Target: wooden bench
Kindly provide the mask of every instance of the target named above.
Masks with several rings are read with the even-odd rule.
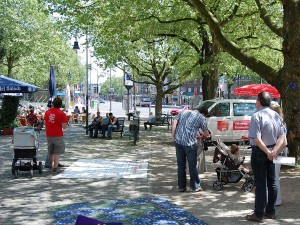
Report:
[[[139,136],[139,118],[136,118],[131,121],[130,122],[129,127],[129,131],[126,131],[124,134],[124,136],[129,136],[129,139],[133,138],[133,144],[136,145],[137,140],[138,142]]]
[[[168,130],[170,126],[172,121],[172,116],[167,114],[159,114],[155,116],[150,122],[150,131],[152,128],[152,126],[168,126]]]
[[[118,117],[117,120],[118,118],[119,128],[112,131],[115,132],[119,132],[121,135],[121,139],[123,137],[124,129],[124,127],[125,117]]]

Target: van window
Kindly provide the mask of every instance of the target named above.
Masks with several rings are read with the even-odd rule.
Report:
[[[233,106],[234,116],[252,116],[252,115],[256,110],[256,104],[254,103],[233,103]]]
[[[230,116],[230,103],[221,103],[217,104],[210,112],[211,117],[212,116],[219,117]]]

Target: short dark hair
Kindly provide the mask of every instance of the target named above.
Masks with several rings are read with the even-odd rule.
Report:
[[[109,116],[113,116],[113,112],[112,114],[110,111]]]
[[[53,104],[54,108],[61,108],[62,106],[62,102],[61,98],[57,97],[55,99],[54,97]]]
[[[261,105],[265,107],[270,107],[271,103],[271,95],[267,92],[260,92],[258,95],[258,100],[259,100]]]
[[[196,108],[202,115],[206,117],[208,114],[208,109],[204,107],[198,107],[200,108]]]

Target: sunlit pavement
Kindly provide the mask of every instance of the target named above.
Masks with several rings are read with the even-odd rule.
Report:
[[[111,159],[148,160],[148,170],[147,179],[57,179],[55,174],[46,169],[41,176],[36,171],[33,178],[21,173],[17,179],[12,176],[11,168],[13,153],[11,136],[0,136],[0,174],[1,178],[0,189],[0,224],[53,224],[53,217],[49,212],[50,208],[67,204],[86,202],[97,202],[105,200],[113,200],[146,197],[165,197],[195,216],[213,225],[236,224],[251,224],[244,219],[245,215],[252,213],[254,205],[254,192],[245,192],[241,189],[243,182],[225,185],[222,191],[215,191],[212,186],[213,182],[217,179],[215,168],[221,165],[212,163],[213,146],[208,148],[206,159],[209,172],[200,175],[202,184],[205,191],[196,193],[189,190],[180,194],[177,189],[177,177],[175,149],[171,139],[170,131],[165,127],[153,127],[152,131],[144,131],[141,125],[140,132],[140,139],[137,146],[133,146],[133,141],[126,137],[120,138],[120,133],[115,133],[112,140],[91,139],[85,135],[85,130],[80,126],[73,125],[65,131],[66,152],[62,159],[61,163],[68,166],[79,159]],[[300,206],[299,199],[300,173],[299,169],[283,170],[281,174],[281,183],[283,204],[275,209],[277,220],[266,219],[264,224],[300,224],[299,210]],[[41,131],[40,146],[37,159],[44,161],[46,156],[46,147],[45,132]],[[246,157],[246,163],[249,164],[250,154],[249,150],[243,148],[242,152]],[[128,129],[128,121],[126,121],[126,129]]]

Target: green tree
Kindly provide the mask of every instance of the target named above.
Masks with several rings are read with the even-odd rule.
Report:
[[[180,1],[170,8],[166,2],[156,3],[154,2],[145,8],[147,1],[131,2],[129,5],[127,1],[111,4],[106,1],[98,1],[91,4],[80,5],[82,4],[71,5],[69,1],[57,1],[55,6],[53,6],[53,10],[57,10],[69,18],[70,23],[77,21],[83,29],[88,26],[88,30],[90,34],[90,38],[94,48],[95,54],[98,58],[104,58],[107,66],[115,64],[122,66],[124,62],[131,67],[135,81],[140,82],[150,83],[156,86],[157,91],[156,100],[159,104],[156,105],[156,112],[160,112],[162,107],[160,103],[165,94],[172,93],[175,89],[188,80],[194,80],[201,73],[207,78],[212,78],[211,74],[218,74],[214,71],[205,66],[201,72],[200,64],[210,63],[208,51],[200,48],[202,39],[196,38],[192,38],[195,33],[193,29],[185,29],[194,26],[199,26],[199,23],[195,23],[195,19],[191,18],[189,6],[185,7],[182,11],[188,15],[187,18],[179,18],[174,17],[168,21],[163,20],[168,16],[180,14],[180,7],[185,6]],[[151,42],[164,42],[165,48],[155,48],[151,47]],[[218,83],[213,78],[214,82],[206,82],[204,86],[208,89],[208,85]],[[88,16],[93,14],[93,19],[87,20],[83,15]],[[118,10],[121,6],[124,10],[122,11]],[[214,85],[210,90],[214,90],[216,85]],[[211,91],[211,96],[214,96],[214,91]],[[153,16],[154,12],[159,15]],[[184,36],[179,34],[184,32]],[[206,46],[210,43],[206,41]],[[173,55],[173,59],[169,58]],[[174,14],[174,11],[179,12]],[[209,49],[209,46],[204,47]]]
[[[152,41],[139,40],[132,44],[124,59],[124,60],[131,69],[132,71],[132,80],[138,83],[150,84],[156,87],[156,98],[155,113],[161,113],[162,107],[162,100],[166,94],[170,94],[180,86],[184,82],[192,78],[193,69],[198,65],[197,57],[191,57],[190,49],[184,50],[184,46],[180,46],[176,43],[174,43],[174,39],[170,38],[158,38]],[[186,69],[186,65],[192,61],[194,61],[194,67]]]
[[[110,79],[105,80],[101,86],[101,92],[100,90],[101,95],[105,95],[108,96],[109,94],[110,87],[114,89],[114,95],[116,95],[120,96],[128,91],[126,89],[124,86],[124,82],[123,77],[112,77],[110,81]]]
[[[6,50],[3,44],[4,38],[3,34],[3,30],[0,26],[0,62],[2,61],[5,55],[6,51]]]
[[[220,15],[213,12],[211,7],[214,2],[199,0],[191,0],[188,2],[193,5],[195,10],[205,19],[212,33],[219,43],[219,46],[243,64],[261,76],[269,83],[275,86],[280,91],[287,125],[290,132],[296,132],[297,138],[289,139],[290,145],[290,154],[297,157],[298,150],[300,145],[300,134],[299,130],[300,124],[300,104],[298,100],[300,97],[300,89],[298,88],[300,84],[300,66],[299,62],[300,54],[300,45],[299,41],[300,33],[300,8],[299,1],[273,1],[255,0],[254,4],[250,1],[245,2],[249,8],[257,10],[261,19],[258,22],[257,17],[250,18],[242,23],[240,27],[236,27],[234,31],[243,33],[242,28],[248,27],[244,31],[245,35],[259,24],[263,31],[268,29],[272,33],[274,38],[270,39],[271,34],[268,39],[256,40],[256,42],[265,45],[268,49],[270,58],[262,58],[259,54],[255,54],[251,51],[248,51],[245,45],[240,45],[220,26],[219,19]],[[271,58],[277,54],[282,54],[283,60],[283,65],[279,61],[275,62]],[[225,4],[229,3],[234,4],[234,1],[227,1],[222,4],[225,10]],[[276,44],[280,42],[282,39],[282,47],[278,49]],[[247,47],[256,47],[252,41]]]
[[[4,1],[0,2],[0,26],[3,30],[3,41],[1,44],[6,50],[6,54],[4,59],[0,65],[0,71],[7,76],[22,80],[36,85],[42,87],[47,88],[49,76],[49,68],[50,64],[54,64],[57,74],[57,87],[66,85],[68,71],[74,75],[74,81],[79,81],[81,77],[82,71],[81,67],[78,61],[76,53],[71,49],[71,45],[66,42],[66,34],[58,31],[58,27],[51,20],[49,16],[44,13],[45,9],[44,4],[39,4],[37,0],[15,0],[13,1]]]

